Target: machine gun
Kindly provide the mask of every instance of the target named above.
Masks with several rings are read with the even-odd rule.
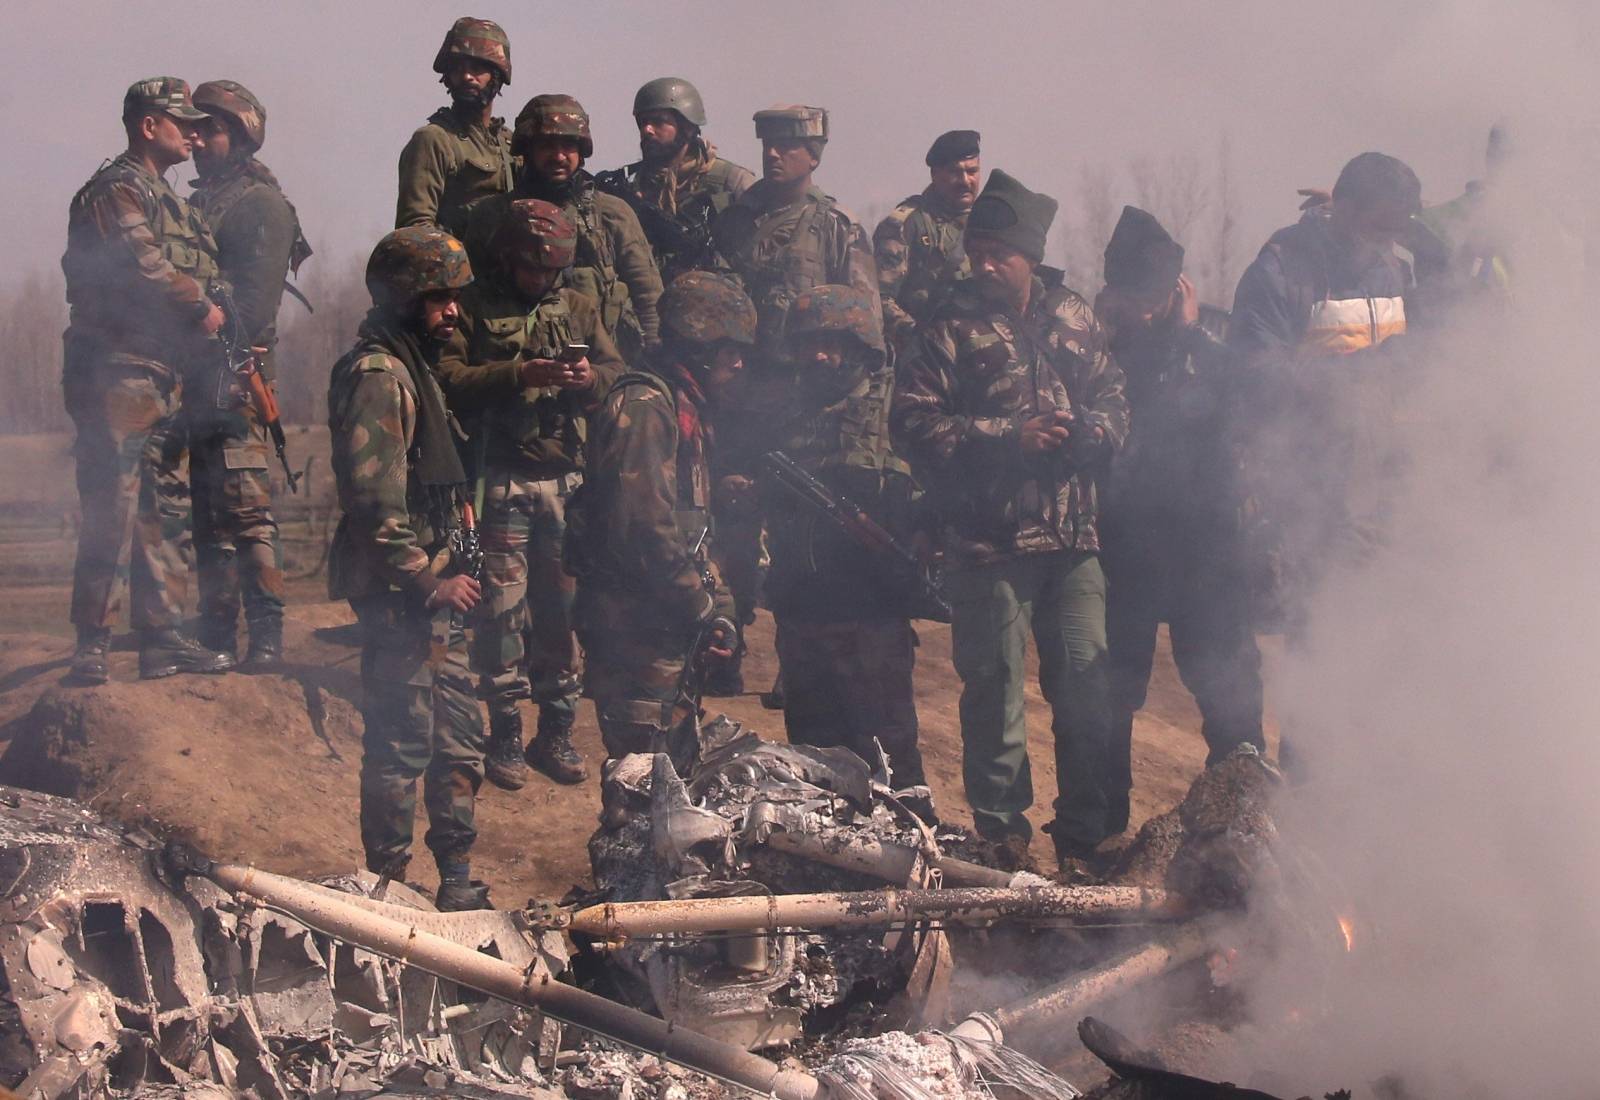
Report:
[[[664,271],[671,271],[673,275],[692,270],[714,270],[719,267],[712,229],[710,206],[703,206],[697,215],[673,214],[642,198],[629,186],[624,170],[618,169],[597,174],[593,179],[597,189],[621,199],[632,208]]]
[[[867,551],[899,581],[908,585],[913,596],[911,617],[946,623],[951,621],[951,608],[939,582],[917,556],[867,515],[863,509],[847,497],[835,494],[780,451],[771,451],[763,459],[764,472],[805,508],[821,516]]]
[[[270,436],[291,493],[297,493],[301,474],[293,470],[287,456],[287,441],[275,395],[260,370],[260,356],[266,349],[250,346],[238,318],[231,294],[225,286],[216,286],[210,296],[224,312],[225,320],[217,334],[225,356],[225,369],[219,371],[215,406],[220,411],[229,411],[243,404],[251,405]]]

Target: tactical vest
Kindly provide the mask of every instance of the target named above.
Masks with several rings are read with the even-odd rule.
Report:
[[[212,226],[221,221],[255,184],[266,186],[275,191],[289,209],[294,228],[294,238],[289,257],[289,270],[296,275],[300,266],[313,254],[313,250],[305,236],[295,206],[276,184],[248,170],[240,170],[233,177],[214,188],[205,187],[197,189],[190,203]]]
[[[164,304],[150,299],[160,293],[127,261],[121,241],[79,239],[94,229],[80,225],[86,208],[101,189],[120,183],[130,184],[139,196],[142,211],[161,255],[179,272],[194,279],[207,292],[218,278],[215,242],[202,216],[159,178],[154,178],[124,155],[105,163],[74,197],[69,208],[69,249],[62,263],[75,318],[104,331],[117,348],[165,362],[173,357],[172,339],[193,337],[188,326],[174,326]],[[107,251],[124,254],[109,258]]]
[[[543,464],[548,457],[548,448],[537,444],[552,441],[578,465],[586,435],[586,418],[573,415],[573,400],[558,386],[523,388],[514,399],[499,402],[484,414],[477,441],[491,465],[522,460]],[[471,357],[484,361],[523,357],[554,359],[573,341],[570,309],[558,292],[540,302],[530,313],[479,318],[480,333]]]
[[[577,197],[564,204],[564,210],[573,220],[578,230],[576,257],[568,276],[568,285],[591,298],[598,305],[602,326],[613,336],[625,360],[631,361],[643,349],[643,333],[627,286],[617,273],[615,249],[602,221],[598,205],[598,190],[586,181],[579,187]]]
[[[814,201],[808,198],[790,237],[778,241],[773,227],[788,220],[771,215],[752,227],[751,237],[742,244],[736,265],[758,313],[757,346],[771,355],[781,350],[787,313],[800,293],[836,281],[830,277],[825,236],[837,202],[829,195]]]
[[[894,382],[893,368],[883,367],[868,374],[845,399],[840,421],[837,450],[823,459],[822,467],[839,466],[872,470],[881,475],[896,474],[911,477],[910,466],[892,450],[889,431],[889,414]]]

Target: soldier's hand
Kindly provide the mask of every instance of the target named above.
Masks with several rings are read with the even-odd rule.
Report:
[[[205,335],[210,336],[218,332],[225,322],[225,314],[217,304],[211,303],[207,313],[200,321],[201,328]]]
[[[519,376],[520,384],[525,388],[559,387],[566,385],[569,369],[574,365],[559,360],[543,358],[529,358],[523,361]]]
[[[589,388],[593,383],[595,376],[591,365],[586,356],[573,361],[565,361],[563,365],[565,369],[565,376],[559,384],[564,388],[568,389],[581,390]]]
[[[1070,414],[1056,410],[1026,419],[1021,426],[1021,446],[1024,454],[1035,455],[1055,451],[1066,442],[1070,434]]]
[[[732,659],[737,643],[737,629],[734,623],[725,616],[717,616],[706,626],[702,639],[702,653],[714,660],[726,661]]]
[[[426,606],[431,610],[446,607],[455,612],[464,613],[471,611],[481,599],[481,585],[477,580],[464,574],[459,574],[441,581],[428,598]]]
[[[1199,321],[1199,304],[1197,290],[1186,275],[1180,274],[1174,294],[1173,305],[1177,314],[1177,320],[1180,325],[1187,326],[1196,325]]]
[[[753,500],[755,483],[751,478],[741,475],[729,475],[721,478],[717,485],[717,498],[725,509],[742,509]]]

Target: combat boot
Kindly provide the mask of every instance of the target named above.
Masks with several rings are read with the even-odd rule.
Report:
[[[454,912],[493,909],[489,898],[487,884],[479,880],[451,880],[442,882],[436,895],[435,906],[440,912]]]
[[[165,678],[180,673],[223,673],[235,668],[234,658],[227,653],[210,650],[176,628],[166,628],[142,632],[139,659],[141,679]]]
[[[208,650],[226,655],[231,659],[237,659],[237,615],[235,609],[235,614],[227,618],[202,615],[197,622],[195,639],[199,645]]]
[[[529,765],[558,783],[571,785],[585,781],[589,774],[584,759],[571,742],[572,717],[541,708],[536,735],[527,748],[526,759]]]
[[[251,674],[267,673],[278,670],[282,664],[283,645],[282,618],[276,617],[248,623],[248,645],[246,655],[239,667],[240,672]]]
[[[485,777],[497,787],[513,791],[521,789],[527,783],[528,769],[523,754],[522,717],[514,699],[495,703],[490,709],[490,728],[485,757]]]
[[[74,684],[89,686],[105,684],[109,681],[108,653],[111,636],[111,630],[103,629],[80,629],[68,679]]]

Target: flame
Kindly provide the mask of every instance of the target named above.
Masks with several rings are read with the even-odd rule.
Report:
[[[1349,916],[1341,914],[1338,918],[1338,924],[1344,940],[1345,947],[1347,952],[1352,952],[1354,948],[1355,936],[1355,921]]]

